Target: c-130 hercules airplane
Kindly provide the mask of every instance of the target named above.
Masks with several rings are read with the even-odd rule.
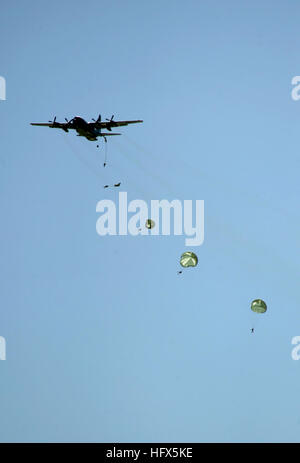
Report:
[[[111,132],[112,127],[128,126],[127,125],[135,123],[142,123],[142,120],[120,121],[113,121],[114,116],[111,117],[111,119],[106,119],[107,122],[101,121],[101,115],[99,115],[97,120],[92,119],[93,122],[87,122],[81,117],[77,116],[70,120],[65,118],[66,122],[64,123],[56,122],[56,117],[54,117],[54,120],[47,123],[31,123],[31,125],[38,126],[46,126],[52,128],[59,128],[67,132],[71,129],[75,129],[77,133],[77,136],[82,136],[91,141],[96,141],[98,137],[103,137],[106,143],[106,136],[122,135],[119,133],[106,133],[101,132],[101,129],[105,129]]]

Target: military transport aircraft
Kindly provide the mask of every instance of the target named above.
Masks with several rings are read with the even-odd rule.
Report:
[[[105,129],[111,132],[113,126],[114,127],[126,126],[130,124],[143,122],[142,120],[120,121],[113,121],[114,116],[111,117],[111,119],[106,119],[107,122],[101,121],[101,116],[100,114],[97,120],[92,119],[93,122],[87,122],[81,117],[77,116],[70,120],[65,118],[66,122],[64,123],[56,122],[56,117],[54,117],[54,120],[47,123],[31,123],[31,125],[38,126],[46,126],[52,128],[59,128],[67,132],[71,129],[75,129],[77,132],[77,136],[82,136],[86,138],[91,141],[96,141],[98,137],[104,137],[106,143],[106,136],[122,135],[119,133],[105,133],[101,132],[101,129]]]

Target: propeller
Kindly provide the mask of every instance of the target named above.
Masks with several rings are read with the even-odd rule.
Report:
[[[56,119],[56,115],[53,120],[54,121],[48,121],[48,122],[53,124],[54,126]]]
[[[100,113],[97,119],[98,120],[93,119],[91,120],[97,123],[100,123],[101,121],[101,115]]]
[[[66,118],[65,117],[66,125],[68,128],[72,128],[73,120],[74,122],[75,117],[69,120]]]
[[[111,124],[107,124],[106,129],[107,127],[107,130],[111,131],[111,127],[114,121],[113,122],[114,115],[112,115],[111,119],[107,119],[106,117],[106,120]]]
[[[54,121],[47,121],[52,124],[52,127],[57,128],[61,128],[66,132],[68,132],[68,128],[67,128],[70,121],[68,121],[65,117],[65,119],[67,123],[65,127],[65,125],[60,123],[56,123],[56,115],[53,120]]]

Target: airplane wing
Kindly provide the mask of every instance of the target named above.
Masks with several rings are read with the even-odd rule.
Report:
[[[142,120],[133,120],[131,121],[115,121],[105,123],[113,127],[124,126],[135,123],[141,123],[144,121]]]
[[[142,120],[123,121],[117,121],[111,120],[113,121],[106,121],[108,122],[101,121],[103,122],[99,122],[89,123],[92,124],[98,128],[108,129],[109,130],[113,127],[128,126],[126,125],[137,123],[141,123],[144,121]]]
[[[31,123],[31,125],[36,126],[49,126],[47,127],[53,126],[53,123]],[[57,122],[56,124],[58,124]]]
[[[70,123],[49,122],[51,123],[31,123],[31,125],[36,126],[43,126],[53,128],[61,128],[66,132],[70,131],[68,130],[74,128],[68,124]]]
[[[67,123],[52,122],[50,123],[31,123],[31,125],[36,126],[45,126],[53,128],[60,128],[64,129],[66,128],[70,129],[74,128]]]

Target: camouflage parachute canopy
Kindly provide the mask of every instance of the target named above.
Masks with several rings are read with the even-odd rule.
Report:
[[[253,312],[260,313],[264,313],[267,311],[267,307],[266,303],[263,300],[259,299],[255,299],[257,300],[253,300],[251,304],[251,309]]]
[[[146,222],[145,227],[146,225],[146,228],[150,229],[154,228],[155,224],[155,222],[153,220],[149,219],[147,219]]]
[[[192,252],[186,252],[182,254],[180,259],[180,263],[182,267],[195,267],[198,263],[198,259],[196,255]]]

